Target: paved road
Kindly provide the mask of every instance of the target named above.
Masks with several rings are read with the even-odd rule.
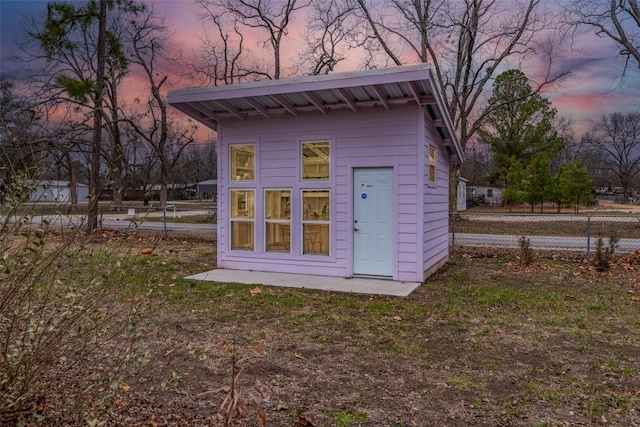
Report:
[[[118,230],[135,229],[146,231],[154,231],[162,233],[166,230],[167,234],[174,233],[185,233],[202,234],[215,233],[218,227],[214,224],[203,224],[181,223],[167,222],[165,227],[165,223],[161,221],[133,221],[126,219],[111,219],[107,218],[101,220],[100,224],[103,229],[114,229]],[[44,220],[53,226],[64,227],[83,227],[87,219],[83,216],[63,216],[55,215],[53,216],[45,216]],[[30,223],[41,225],[44,217],[37,216],[30,219]]]
[[[166,227],[163,222],[148,221],[136,222],[125,219],[102,219],[101,226],[106,229],[135,229],[162,233],[166,230],[167,234],[175,233],[194,234],[205,234],[214,233],[218,230],[216,224],[199,224],[166,222]],[[520,236],[487,234],[455,233],[455,242],[451,233],[448,237],[451,245],[485,246],[509,248],[518,248]],[[587,237],[537,236],[526,236],[530,241],[531,248],[537,249],[574,250],[587,252]],[[52,216],[45,218],[51,225],[69,227],[82,227],[85,221],[83,216]],[[633,252],[640,249],[640,239],[619,239],[617,250],[621,252]],[[594,251],[596,246],[597,238],[591,237],[589,244],[589,250]],[[35,217],[30,221],[35,224],[42,224],[42,217]],[[604,239],[604,243],[608,248],[608,239]]]

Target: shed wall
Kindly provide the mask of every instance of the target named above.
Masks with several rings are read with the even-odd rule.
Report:
[[[353,169],[363,167],[394,167],[394,266],[393,280],[422,281],[425,262],[419,259],[421,245],[418,236],[422,236],[423,164],[418,164],[424,149],[424,115],[422,109],[413,106],[395,107],[389,111],[382,109],[361,110],[357,114],[350,111],[339,112],[333,111],[325,116],[314,114],[266,119],[254,119],[243,121],[229,119],[219,122],[219,180],[218,267],[223,268],[344,276],[352,275],[353,216],[352,185]],[[314,188],[331,190],[331,220],[330,239],[332,246],[329,256],[315,255],[301,255],[301,190]],[[290,188],[292,192],[291,221],[291,253],[278,253],[264,252],[264,188]],[[256,188],[255,251],[229,250],[229,212],[224,206],[229,204],[229,189]],[[300,176],[300,153],[301,141],[331,140],[331,181],[301,181]],[[256,144],[256,176],[254,182],[229,182],[229,144]],[[435,214],[442,206],[438,197],[436,206],[429,204],[429,209]],[[446,211],[446,192],[438,187],[436,197],[444,193]],[[438,236],[446,234],[446,214],[444,229]]]
[[[449,161],[447,149],[439,142],[439,137],[432,121],[424,119],[424,154],[422,167],[424,180],[423,193],[423,220],[422,243],[423,265],[422,270],[423,276],[420,280],[424,280],[434,271],[436,267],[444,263],[448,258],[448,223],[449,217],[448,212],[449,190]],[[429,180],[429,145],[435,146],[437,150],[436,173],[436,181],[433,185]]]

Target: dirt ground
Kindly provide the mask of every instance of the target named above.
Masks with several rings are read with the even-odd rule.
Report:
[[[123,367],[113,390],[112,405],[100,418],[106,425],[141,426],[224,426],[243,426],[591,426],[640,426],[640,296],[640,254],[618,261],[608,273],[600,274],[583,260],[554,255],[526,267],[519,264],[517,254],[487,253],[462,249],[453,255],[449,264],[406,299],[242,285],[199,283],[180,278],[214,267],[215,247],[211,240],[184,237],[157,241],[147,261],[153,273],[146,281],[144,291],[134,298],[144,298],[146,310],[136,328],[138,361]],[[115,350],[106,346],[103,352],[78,363],[69,379],[93,375],[104,366],[104,357]],[[63,408],[64,383],[42,398],[45,415]],[[234,387],[236,410],[225,411],[224,403]],[[151,243],[143,238],[131,244],[141,250]]]

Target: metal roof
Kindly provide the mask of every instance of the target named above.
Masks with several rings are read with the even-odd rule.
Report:
[[[349,110],[356,114],[363,109],[380,106],[389,110],[399,105],[414,104],[425,109],[428,118],[433,121],[437,131],[452,155],[452,161],[462,161],[463,152],[444,104],[435,84],[430,66],[426,64],[412,65],[362,71],[251,82],[229,85],[182,89],[170,91],[168,98],[169,104],[216,131],[219,119],[234,118],[242,121],[255,116],[269,118],[285,115],[297,117],[306,112],[314,112],[328,115],[334,110]]]

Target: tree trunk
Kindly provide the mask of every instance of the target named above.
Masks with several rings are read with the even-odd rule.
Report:
[[[461,165],[459,164],[451,164],[449,168],[449,212],[453,213],[457,212],[457,189],[459,181],[459,176]]]
[[[91,167],[89,185],[89,204],[87,212],[87,234],[92,234],[98,229],[98,200],[100,192],[100,163],[102,128],[102,111],[104,78],[106,45],[106,18],[107,0],[100,0],[99,32],[98,36],[97,51],[98,61],[96,73],[96,88],[92,146],[91,147]]]
[[[112,101],[111,112],[113,123],[111,124],[113,141],[112,154],[112,168],[113,190],[113,204],[117,207],[122,206],[123,202],[122,166],[123,162],[123,153],[122,138],[120,130],[118,110],[117,92],[116,83],[113,83],[112,94]]]

